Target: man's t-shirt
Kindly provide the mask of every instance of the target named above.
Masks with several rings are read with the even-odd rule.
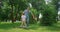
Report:
[[[29,13],[31,13],[27,10],[24,10],[24,13],[26,17],[29,17]]]

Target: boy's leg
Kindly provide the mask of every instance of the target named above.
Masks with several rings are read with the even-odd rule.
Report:
[[[24,27],[26,27],[26,21],[24,21]]]
[[[23,27],[23,21],[21,21],[21,26],[19,27]]]

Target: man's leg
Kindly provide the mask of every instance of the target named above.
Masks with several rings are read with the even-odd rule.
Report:
[[[29,26],[29,18],[27,18],[26,22],[27,20],[27,26]]]

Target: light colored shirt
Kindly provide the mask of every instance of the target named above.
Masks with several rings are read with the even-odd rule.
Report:
[[[26,16],[24,15],[21,16],[22,21],[26,21]]]

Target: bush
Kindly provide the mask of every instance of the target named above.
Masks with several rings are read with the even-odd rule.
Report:
[[[57,14],[56,16],[57,13],[53,6],[47,6],[45,10],[44,12],[43,10],[43,15],[41,23],[43,25],[54,25],[52,24],[56,23],[56,18]]]

